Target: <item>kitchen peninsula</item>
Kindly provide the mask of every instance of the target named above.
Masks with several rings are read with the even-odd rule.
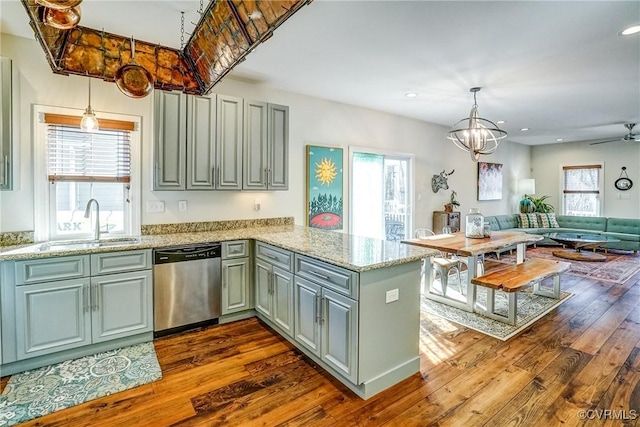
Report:
[[[43,251],[40,244],[0,249],[2,321],[2,362],[3,374],[31,368],[36,363],[49,362],[56,354],[17,360],[15,305],[19,304],[15,271],[16,263],[26,260],[49,259],[53,257],[94,256],[105,253],[147,250],[162,247],[195,243],[238,241],[246,240],[253,243],[253,279],[250,294],[255,297],[250,309],[219,319],[221,323],[256,315],[358,395],[366,399],[419,371],[420,276],[422,259],[434,255],[432,250],[391,242],[293,225],[290,220],[277,225],[238,227],[228,229],[225,224],[207,227],[201,223],[177,225],[175,229],[151,228],[133,244],[72,250]],[[276,268],[287,295],[285,321],[273,317],[267,307],[274,288],[274,276],[269,276],[268,268]],[[94,352],[94,347],[90,345],[60,353],[68,359]],[[142,341],[153,339],[149,332],[136,337]],[[279,265],[273,254],[284,257]]]

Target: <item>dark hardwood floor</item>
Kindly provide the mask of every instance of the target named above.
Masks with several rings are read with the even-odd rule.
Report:
[[[99,399],[28,422],[24,426],[290,426],[564,426],[587,425],[636,426],[640,413],[640,272],[623,284],[612,284],[563,275],[563,288],[576,295],[517,337],[503,342],[436,317],[424,316],[421,325],[421,372],[367,401],[360,399],[258,320],[251,319],[157,340],[155,344],[163,373],[163,380]]]

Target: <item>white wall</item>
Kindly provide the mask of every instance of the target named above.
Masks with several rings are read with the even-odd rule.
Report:
[[[481,160],[504,164],[504,188],[502,201],[478,202],[476,194],[477,165],[471,161],[468,154],[454,147],[444,136],[448,129],[441,126],[371,110],[291,93],[228,77],[214,87],[214,93],[230,95],[288,105],[290,109],[290,190],[282,192],[151,192],[152,157],[153,95],[142,99],[131,99],[120,93],[115,84],[92,79],[92,106],[98,114],[105,112],[138,115],[142,117],[142,141],[143,173],[142,192],[136,200],[144,207],[147,201],[163,200],[166,208],[165,213],[142,213],[142,224],[155,224],[179,222],[294,216],[296,224],[305,224],[305,144],[340,146],[344,148],[346,168],[348,146],[370,147],[415,154],[415,192],[421,196],[415,203],[415,227],[431,227],[431,211],[442,209],[449,196],[449,191],[434,194],[431,189],[431,176],[444,170],[457,170],[449,179],[449,187],[457,191],[463,214],[473,207],[479,207],[486,215],[513,212],[519,198],[512,183],[519,177],[528,177],[529,163],[529,147],[504,142],[496,153]],[[61,106],[85,110],[87,102],[87,78],[57,75],[52,72],[39,45],[33,40],[2,34],[1,55],[13,59],[14,75],[14,106],[16,174],[14,192],[0,192],[0,231],[33,230],[33,151],[31,116],[33,104]],[[188,200],[188,212],[178,212],[177,200]],[[345,209],[348,209],[348,172],[345,168]],[[256,198],[261,204],[261,212],[253,211]],[[344,224],[349,224],[346,210]]]
[[[532,147],[531,151],[532,177],[536,179],[536,196],[551,195],[549,202],[555,206],[557,212],[561,213],[562,176],[561,165],[584,165],[604,163],[604,207],[603,216],[626,218],[640,218],[640,143],[634,142],[613,142],[605,144],[591,145],[585,142],[553,144]],[[614,183],[620,176],[622,166],[627,167],[626,172],[634,184],[630,190],[620,191],[614,187]]]

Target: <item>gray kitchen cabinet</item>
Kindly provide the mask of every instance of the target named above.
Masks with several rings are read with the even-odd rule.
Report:
[[[3,315],[13,318],[15,326],[14,330],[3,328],[3,363],[20,361],[114,340],[153,333],[152,278],[150,249],[82,255],[32,259],[2,264],[2,276],[6,279],[3,297],[12,296],[13,307],[2,304]]]
[[[0,60],[0,147],[0,190],[12,190],[12,64],[10,59],[2,57]]]
[[[268,104],[268,144],[269,148],[268,161],[268,189],[275,190],[288,190],[288,158],[289,136],[289,107],[275,104]]]
[[[159,91],[155,94],[154,157],[154,190],[288,190],[288,166],[289,110],[287,106],[247,100],[233,96],[217,95],[210,97],[194,96],[176,92]]]
[[[215,176],[216,110],[216,99],[200,96],[187,96],[187,136],[186,140],[187,158],[186,172],[187,176],[186,189],[191,190],[211,190],[215,188]]]
[[[160,91],[154,91],[154,116],[155,120],[154,133],[154,190],[185,190],[186,186],[185,179],[185,166],[186,144],[187,110],[186,105],[188,96],[180,92]]]
[[[105,275],[91,278],[91,286],[92,342],[97,343],[145,332],[153,332],[153,326],[152,270],[143,270],[141,271]]]
[[[245,100],[244,107],[244,123],[243,166],[243,189],[250,190],[267,190],[268,156],[268,104],[264,102]]]
[[[240,241],[222,242],[222,315],[240,312],[252,308],[251,300],[251,273],[251,264],[249,256],[249,243],[246,239]]]
[[[242,168],[243,118],[244,114],[242,98],[229,96],[217,95],[217,118],[216,122],[217,134],[215,176],[216,183],[215,188],[221,190],[242,190]]]
[[[28,285],[17,286],[15,295],[17,354],[17,360],[21,360],[91,344],[91,314],[89,308],[90,292],[89,288],[90,278],[85,278],[65,280]]]
[[[293,274],[281,266],[292,264],[285,259],[294,257],[292,253],[258,242],[256,246],[255,277],[255,308],[258,313],[263,315],[266,319],[277,328],[293,338],[294,295],[293,280]]]
[[[245,108],[243,167],[243,189],[250,190],[288,190],[288,143],[289,111],[288,106],[245,100]]]
[[[315,283],[297,275],[295,275],[295,305],[294,338],[297,342],[353,383],[357,383],[358,337],[358,302],[327,287],[321,285],[327,285],[325,280],[317,279]]]

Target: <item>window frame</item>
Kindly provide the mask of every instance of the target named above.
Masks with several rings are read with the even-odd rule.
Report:
[[[44,114],[57,114],[71,116],[82,116],[84,110],[61,107],[38,105],[33,106],[33,126],[34,178],[34,241],[43,241],[81,237],[86,237],[86,234],[57,236],[57,226],[54,222],[55,215],[53,211],[55,191],[51,191],[51,184],[48,178],[46,146],[47,140],[47,125],[44,119]],[[118,235],[139,235],[141,228],[141,201],[140,197],[142,185],[141,150],[141,117],[129,115],[99,112],[98,119],[127,121],[135,123],[134,130],[130,131],[131,149],[131,174],[129,191],[124,194],[129,197],[128,214],[124,224],[129,223],[129,229]]]
[[[595,194],[598,201],[598,211],[594,217],[602,216],[604,211],[604,202],[605,198],[604,189],[604,176],[605,172],[604,167],[605,167],[604,162],[600,163],[590,162],[592,163],[568,164],[560,164],[560,196],[562,212],[563,215],[568,215],[566,205],[566,194]],[[565,171],[570,169],[599,169],[598,183],[599,185],[598,190],[566,190],[565,185]]]

